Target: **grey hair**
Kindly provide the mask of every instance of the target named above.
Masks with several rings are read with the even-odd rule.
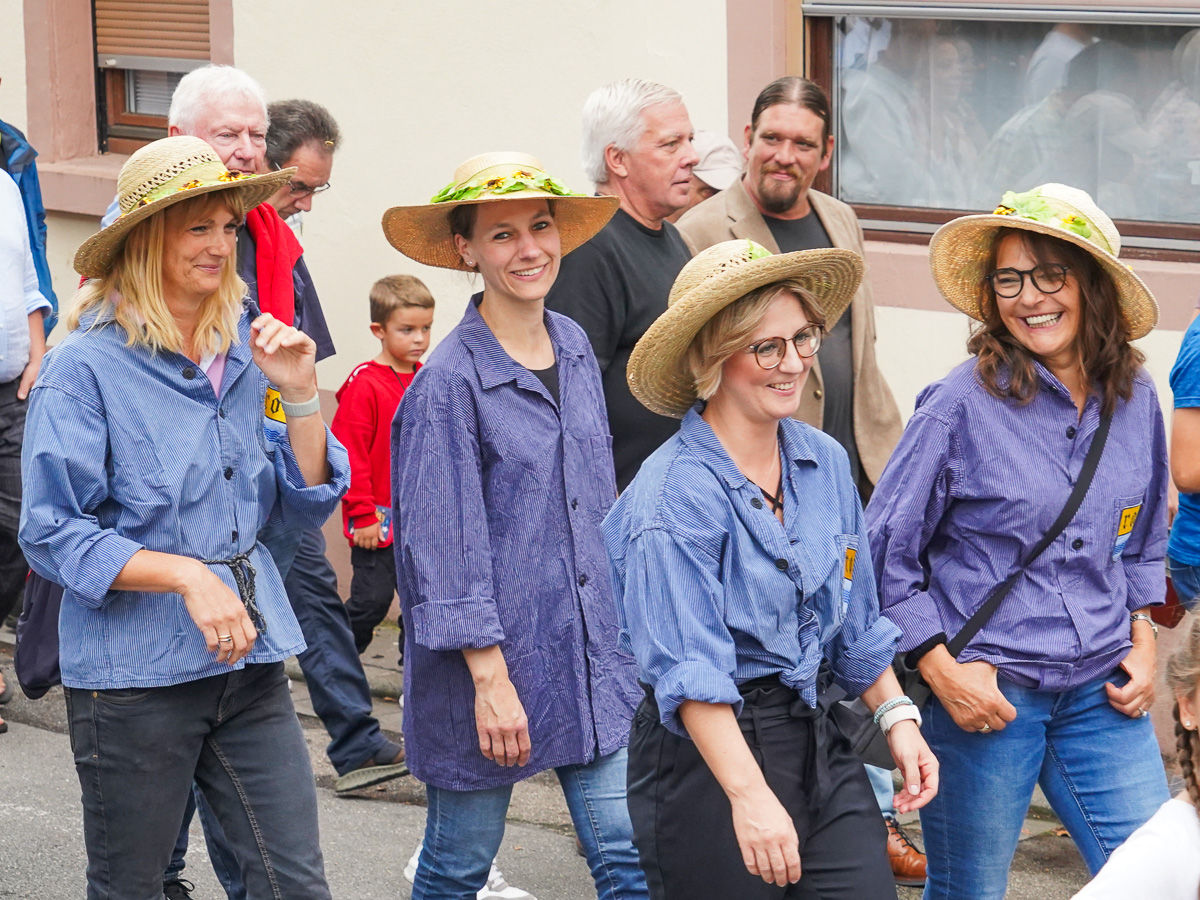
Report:
[[[682,103],[682,96],[675,90],[651,81],[631,78],[610,83],[593,91],[584,103],[582,119],[582,164],[586,174],[597,186],[610,180],[605,158],[606,149],[611,145],[620,150],[630,151],[646,130],[641,114],[650,107],[670,103]]]
[[[209,110],[222,105],[233,98],[247,99],[258,103],[261,107],[265,126],[270,124],[265,92],[258,82],[242,70],[231,66],[210,64],[191,71],[181,79],[173,94],[168,114],[168,124],[187,134],[195,134],[201,119]]]
[[[271,102],[268,109],[272,126],[266,136],[266,159],[274,169],[281,169],[297,150],[307,144],[314,144],[320,152],[330,155],[340,146],[340,131],[335,120],[326,108],[312,101],[298,99]]]

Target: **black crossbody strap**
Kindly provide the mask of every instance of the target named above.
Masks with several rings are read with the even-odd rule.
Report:
[[[947,651],[956,658],[988,621],[1022,575],[1062,532],[1073,518],[1081,505],[1096,472],[1107,440],[1112,418],[1111,414],[1103,414],[1101,418],[1084,461],[1079,477],[1066,503],[1058,517],[1020,566],[1012,572],[1006,580],[991,592],[985,601],[955,636],[947,642]]]

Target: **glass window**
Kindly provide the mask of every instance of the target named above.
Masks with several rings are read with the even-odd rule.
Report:
[[[1200,30],[1182,27],[998,22],[844,16],[834,21],[834,66],[837,193],[846,202],[923,208],[980,210],[995,206],[1003,192],[1055,181],[1086,189],[1113,218],[1158,222],[1200,221]]]

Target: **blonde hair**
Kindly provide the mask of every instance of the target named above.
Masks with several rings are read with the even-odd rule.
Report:
[[[68,331],[78,329],[82,317],[89,312],[103,313],[107,307],[115,320],[128,334],[127,346],[140,345],[155,353],[162,351],[185,353],[184,338],[165,301],[162,278],[166,240],[166,217],[174,210],[173,216],[187,220],[201,217],[218,206],[223,206],[241,222],[246,211],[241,191],[223,190],[183,200],[132,227],[105,276],[85,282],[76,293],[66,320]],[[247,293],[247,287],[238,274],[235,260],[231,258],[224,264],[219,288],[202,303],[190,351],[202,355],[226,352],[236,339],[242,299]]]
[[[1176,697],[1182,696],[1196,698],[1200,695],[1200,613],[1188,614],[1188,624],[1183,642],[1169,658],[1166,667],[1166,680],[1168,686]],[[1181,720],[1179,704],[1176,700],[1173,709],[1175,723],[1177,758],[1187,792],[1200,815],[1200,780],[1196,771],[1200,766],[1200,733],[1196,729],[1197,723],[1193,722],[1191,729],[1184,728]]]
[[[786,279],[754,290],[725,307],[705,323],[688,348],[685,363],[695,383],[698,399],[709,400],[721,386],[723,366],[733,354],[748,347],[755,332],[761,324],[771,303],[782,294],[790,294],[796,298],[810,324],[824,326],[825,318],[815,299],[802,282],[796,279]]]

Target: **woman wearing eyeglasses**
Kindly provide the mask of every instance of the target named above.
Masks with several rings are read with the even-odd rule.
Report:
[[[749,240],[718,243],[688,262],[673,285],[668,309],[637,343],[628,365],[631,392],[650,410],[684,419],[679,433],[649,457],[604,522],[615,587],[646,695],[635,716],[629,744],[629,805],[635,839],[651,897],[811,897],[896,898],[885,829],[863,766],[830,718],[829,708],[841,697],[859,695],[876,714],[907,785],[895,801],[902,813],[920,807],[936,793],[937,766],[918,730],[919,715],[890,669],[899,630],[879,616],[862,512],[846,453],[835,440],[792,418],[823,333],[845,312],[862,276],[861,259],[850,251],[831,249],[775,255]]]
[[[934,277],[947,302],[979,321],[967,345],[973,358],[924,391],[866,513],[884,615],[903,630],[900,647],[934,692],[924,712],[924,735],[942,763],[941,791],[921,815],[928,866],[927,898],[962,897],[965,884],[977,900],[1003,897],[1009,868],[1034,786],[1040,785],[1092,872],[1168,798],[1163,766],[1148,713],[1154,701],[1155,633],[1147,608],[1164,600],[1167,462],[1162,414],[1141,353],[1129,342],[1150,332],[1157,320],[1157,305],[1142,281],[1118,258],[1121,236],[1084,191],[1049,183],[1022,194],[1007,193],[996,213],[958,218],[937,232],[929,247]],[[991,593],[1016,572],[1014,585],[956,658],[946,648]],[[1067,525],[1035,558],[1032,552],[1062,516]],[[1090,483],[1083,464],[1096,440],[1102,448]],[[1073,515],[1067,501],[1079,481],[1088,489]]]

